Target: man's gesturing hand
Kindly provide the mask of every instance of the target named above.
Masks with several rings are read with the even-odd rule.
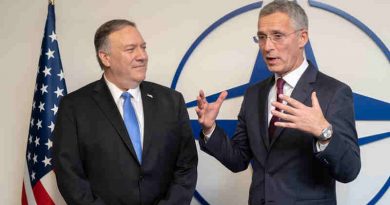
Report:
[[[198,117],[198,121],[201,125],[204,133],[208,135],[211,131],[215,123],[215,121],[219,112],[220,108],[228,93],[225,91],[221,92],[221,93],[218,98],[214,103],[208,103],[205,97],[203,90],[199,90],[199,94],[197,97],[197,108],[195,109]]]
[[[277,102],[273,102],[271,104],[282,111],[271,110],[272,114],[282,119],[282,122],[275,122],[275,126],[290,128],[298,129],[312,134],[318,138],[321,134],[323,129],[329,126],[329,123],[324,117],[319,103],[315,92],[313,92],[311,96],[312,102],[312,107],[305,106],[305,105],[298,101],[285,95],[279,95],[279,99],[280,98],[288,103],[288,105],[281,103]]]

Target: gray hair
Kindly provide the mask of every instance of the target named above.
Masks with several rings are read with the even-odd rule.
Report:
[[[278,12],[284,13],[288,15],[292,21],[295,28],[296,29],[308,29],[308,19],[306,14],[302,7],[298,5],[295,1],[281,0],[274,0],[274,1],[268,4],[261,9],[259,16],[259,18]]]
[[[136,23],[123,19],[115,19],[107,22],[100,26],[97,30],[94,37],[94,42],[96,54],[97,59],[101,68],[102,69],[106,68],[105,67],[99,57],[99,51],[104,51],[108,53],[110,49],[110,45],[108,40],[108,36],[112,33],[121,29],[127,26],[136,27]]]

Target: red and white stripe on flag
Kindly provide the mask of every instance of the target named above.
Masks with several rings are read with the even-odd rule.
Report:
[[[66,204],[61,195],[58,189],[55,176],[54,171],[51,171],[43,177],[41,179],[34,187],[31,188],[30,177],[26,168],[24,176],[23,184],[22,197],[22,205],[66,205]]]

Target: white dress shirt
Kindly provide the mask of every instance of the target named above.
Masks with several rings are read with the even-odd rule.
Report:
[[[141,93],[139,86],[138,86],[134,89],[130,89],[125,92],[127,92],[131,94],[132,98],[131,97],[131,102],[133,106],[136,113],[137,118],[139,127],[140,129],[141,143],[141,147],[143,147],[144,135],[144,117],[142,100]],[[104,76],[105,81],[115,102],[123,120],[123,106],[124,100],[121,96],[124,91],[123,91],[114,84],[111,82]]]
[[[286,83],[284,85],[283,90],[283,94],[290,97],[299,80],[309,65],[306,59],[304,59],[301,65],[297,68],[286,75],[282,77]],[[277,101],[276,95],[277,91],[276,86],[276,79],[275,82],[271,89],[269,93],[268,100],[268,126],[272,117],[271,110],[275,110],[275,107],[271,105],[271,103]],[[317,141],[316,145],[317,151],[323,151],[327,147],[328,143],[324,144],[322,144]],[[280,77],[280,76],[276,74],[275,75],[275,79],[281,78]],[[285,104],[287,102],[283,101],[284,105]]]
[[[300,66],[283,77],[283,79],[286,83],[284,85],[283,90],[283,94],[290,97],[292,93],[292,92],[299,80],[302,75],[308,66],[308,63],[305,58],[303,62]],[[271,105],[271,103],[277,101],[276,95],[277,91],[276,86],[276,79],[282,77],[274,73],[275,77],[275,82],[270,91],[268,97],[268,126],[272,117],[271,110],[275,110],[275,107]],[[286,101],[282,103],[286,104]]]

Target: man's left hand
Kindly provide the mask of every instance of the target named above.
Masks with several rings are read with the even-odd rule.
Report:
[[[277,102],[273,102],[271,104],[282,111],[272,110],[271,113],[277,117],[281,118],[284,121],[275,122],[275,126],[296,129],[310,133],[317,137],[321,135],[323,129],[324,129],[330,125],[328,121],[324,117],[315,92],[313,92],[311,96],[312,102],[312,107],[309,107],[298,101],[292,98],[285,95],[279,95],[279,99],[280,98],[288,103],[287,105]]]

